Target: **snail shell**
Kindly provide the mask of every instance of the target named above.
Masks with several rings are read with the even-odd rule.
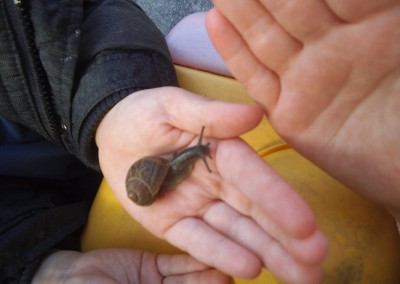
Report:
[[[128,172],[126,180],[126,185],[128,197],[136,204],[144,206],[152,204],[156,195],[158,194],[161,186],[167,174],[169,167],[169,161],[160,157],[148,156],[150,157],[145,157],[139,160],[133,164]]]
[[[209,172],[211,171],[206,161],[206,156],[211,158],[210,154],[209,143],[205,145],[201,145],[204,130],[203,126],[197,146],[190,147],[174,155],[171,161],[160,157],[151,156],[145,157],[139,160],[132,165],[128,172],[126,180],[126,186],[128,197],[135,203],[142,206],[147,206],[152,204],[157,197],[177,187],[191,172],[194,166],[194,163],[199,159],[203,160]]]

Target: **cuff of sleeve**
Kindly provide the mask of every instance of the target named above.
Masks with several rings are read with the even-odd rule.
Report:
[[[73,109],[72,126],[73,124],[72,134],[78,150],[76,151],[79,158],[88,166],[99,171],[98,150],[94,138],[97,127],[101,120],[105,115],[113,106],[126,97],[134,92],[141,90],[165,86],[178,86],[174,67],[170,61],[159,55],[148,52],[136,51],[127,51],[124,53],[112,51],[105,51],[99,56],[82,78],[81,82],[73,102]]]

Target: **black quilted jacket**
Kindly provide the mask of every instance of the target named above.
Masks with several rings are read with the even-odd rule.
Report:
[[[177,85],[172,62],[163,36],[137,5],[127,0],[24,0],[20,1],[0,0],[0,116],[34,129],[45,138],[62,146],[91,168],[98,169],[97,149],[93,139],[96,128],[102,117],[119,101],[134,91],[168,85]],[[73,197],[69,191],[73,185],[44,181],[15,179],[0,176],[0,283],[29,283],[42,255],[48,250],[54,247],[80,228],[85,222],[89,204]]]

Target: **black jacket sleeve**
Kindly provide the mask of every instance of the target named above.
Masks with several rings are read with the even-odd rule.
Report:
[[[177,84],[173,67],[163,35],[146,16],[143,11],[137,8],[131,1],[102,1],[93,5],[87,12],[82,28],[82,38],[80,52],[80,61],[78,67],[76,90],[72,103],[71,132],[77,154],[84,162],[92,167],[98,166],[97,150],[93,138],[96,127],[105,113],[124,97],[138,90],[164,86],[176,86]]]
[[[114,50],[108,50],[100,53],[94,60],[79,82],[78,88],[72,106],[72,136],[78,148],[78,155],[82,161],[93,168],[97,168],[98,164],[97,149],[93,137],[96,129],[101,119],[114,105],[127,96],[138,90],[164,86],[176,86],[173,67],[165,58],[155,53],[144,51],[131,51],[117,52]],[[93,89],[93,84],[100,87]]]
[[[164,86],[177,85],[174,69],[164,37],[141,9],[131,0],[48,0],[22,1],[16,10],[12,0],[5,0],[7,9],[0,21],[1,25],[11,30],[0,44],[0,49],[7,48],[6,58],[12,69],[2,73],[2,81],[6,83],[0,98],[0,114],[35,130],[51,141],[60,144],[90,167],[98,169],[97,152],[93,139],[96,128],[102,117],[119,101],[134,91]]]
[[[35,130],[48,139],[63,146],[90,167],[98,169],[97,150],[94,141],[94,134],[101,119],[114,105],[127,96],[138,90],[177,84],[173,67],[164,38],[140,8],[129,0],[102,0],[94,1],[72,0],[24,0],[19,21],[15,20],[18,15],[13,0],[4,0],[0,5],[0,25],[2,32],[0,50],[7,53],[2,59],[0,86],[0,114]],[[11,283],[29,283],[43,255],[51,248],[69,249],[74,246],[60,244],[84,225],[90,205],[86,200],[81,201],[69,196],[74,185],[62,182],[58,184],[37,182],[3,181],[0,176],[0,266],[0,282]],[[66,190],[59,191],[64,186]]]

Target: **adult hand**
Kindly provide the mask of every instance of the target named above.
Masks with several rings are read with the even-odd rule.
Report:
[[[103,249],[85,253],[70,251],[58,251],[51,254],[45,259],[39,268],[32,282],[33,284],[46,283],[94,283],[98,284],[131,283],[151,284],[162,283],[206,283],[225,284],[229,283],[230,278],[215,270],[210,268],[186,255],[177,255],[173,256],[165,255],[159,255],[135,250],[125,249]]]
[[[359,192],[384,205],[400,220],[400,77],[400,1],[386,0],[363,1],[359,0],[297,1],[257,0],[244,1],[238,0],[214,0],[216,7],[208,16],[207,23],[209,33],[215,45],[238,80],[242,82],[251,96],[263,106],[273,126],[293,147],[337,178]]]
[[[96,135],[101,167],[106,179],[127,212],[153,233],[192,255],[200,261],[231,275],[249,278],[257,276],[262,266],[268,266],[270,270],[287,280],[302,279],[308,284],[321,279],[320,265],[327,253],[327,241],[316,225],[313,213],[299,195],[244,142],[236,137],[255,127],[261,119],[262,111],[256,106],[216,101],[192,94],[179,88],[164,87],[134,93],[115,106],[101,122]],[[128,199],[125,187],[126,174],[131,164],[140,158],[150,155],[170,155],[198,142],[198,134],[205,125],[205,143],[210,142],[212,159],[207,160],[213,173],[209,173],[202,162],[196,163],[192,174],[173,191],[162,197],[148,207],[138,206]]]

